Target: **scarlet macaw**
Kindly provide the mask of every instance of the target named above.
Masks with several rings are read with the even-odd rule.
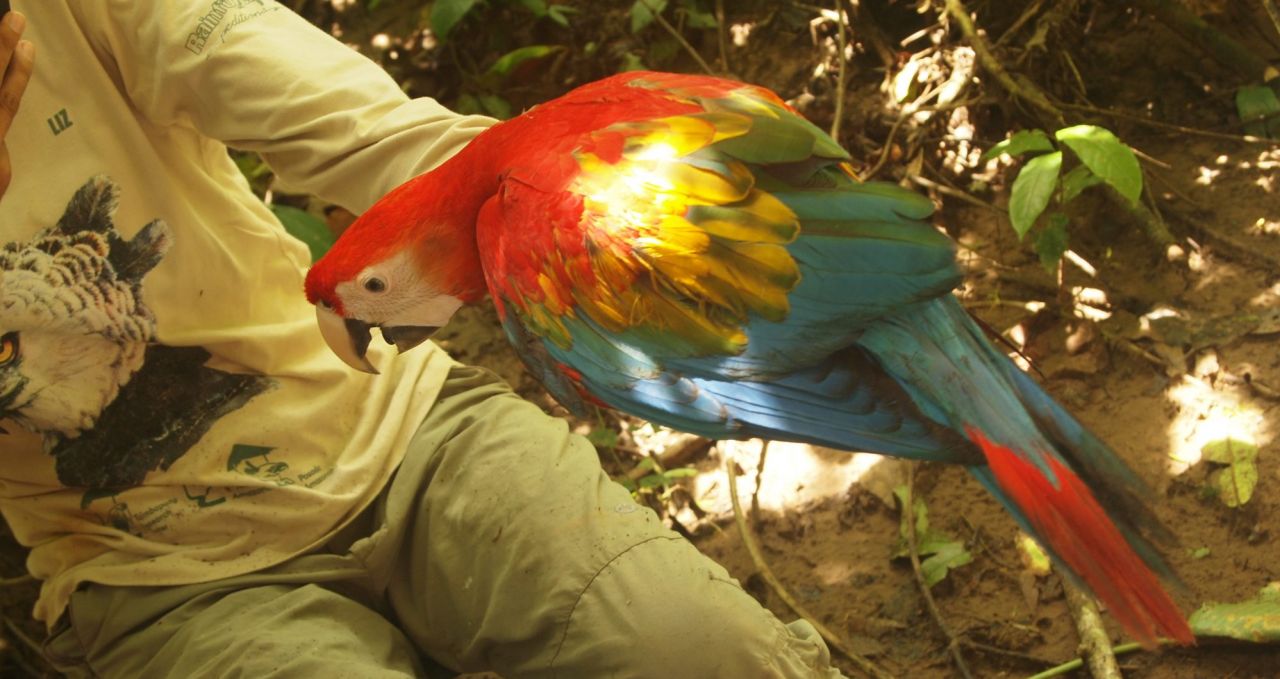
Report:
[[[1149,646],[1161,635],[1192,644],[1193,634],[1155,574],[1171,575],[1144,532],[1167,535],[1144,503],[1145,488],[1121,460],[991,344],[950,291],[961,281],[951,240],[929,225],[930,200],[895,185],[855,181],[844,149],[766,89],[709,77],[631,71],[586,85],[487,130],[449,161],[395,189],[359,218],[307,275],[306,289],[330,346],[352,366],[373,370],[364,355],[374,326],[402,351],[424,340],[460,307],[491,295],[509,339],[530,369],[567,408],[601,403],[657,423],[716,439],[766,437],[964,465],[1067,570],[1088,585],[1132,635]]]

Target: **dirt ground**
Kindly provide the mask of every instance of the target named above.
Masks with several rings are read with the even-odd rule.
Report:
[[[976,314],[1022,347],[1049,390],[1117,451],[1151,487],[1156,514],[1178,537],[1166,554],[1184,584],[1175,596],[1188,614],[1206,602],[1245,601],[1280,575],[1280,463],[1275,436],[1280,432],[1280,356],[1276,318],[1280,296],[1280,147],[1200,136],[1120,118],[1095,119],[1140,151],[1157,208],[1182,243],[1181,252],[1167,253],[1152,245],[1134,222],[1097,199],[1073,210],[1072,250],[1096,269],[1092,276],[1075,264],[1065,267],[1064,288],[1078,290],[1076,308],[1097,305],[1087,320],[1028,310],[1055,298],[1055,284],[1026,243],[1019,243],[1004,214],[943,195],[936,222],[962,244],[961,256],[971,275],[959,294]],[[899,557],[899,509],[888,491],[905,478],[903,464],[774,443],[762,475],[757,533],[765,560],[790,592],[812,615],[897,677],[959,677],[942,635],[924,607],[908,560]],[[915,470],[917,496],[923,498],[933,527],[964,541],[974,558],[932,589],[943,617],[956,634],[994,649],[964,652],[975,677],[1025,677],[1077,656],[1078,634],[1058,576],[1032,576],[1023,565],[1013,520],[962,468],[925,464]],[[1152,119],[1192,129],[1231,131],[1234,118],[1229,75],[1153,22],[1122,13],[1101,17],[1076,55],[1093,106],[1150,112]],[[765,582],[735,528],[720,460],[726,449],[736,456],[742,500],[749,503],[755,483],[760,442],[722,445],[690,461],[697,471],[663,508],[761,601],[785,620],[797,617]],[[1276,677],[1280,649],[1207,639],[1194,648],[1124,654],[1119,663],[1128,677]],[[753,56],[738,51],[737,73],[794,98],[814,62],[812,38],[768,38]],[[1202,445],[1227,436],[1257,444],[1259,481],[1252,501],[1232,510],[1208,490],[1214,465],[1199,460]],[[492,365],[536,399],[544,397],[493,333],[486,312],[467,320],[447,343],[465,359]],[[617,450],[600,449],[606,466],[623,475],[637,461],[618,454],[652,447],[635,422],[622,421]],[[998,184],[973,190],[980,199],[1004,207],[1008,193]],[[844,114],[854,121],[876,119],[876,96]],[[806,113],[827,125],[831,111],[821,95]],[[928,162],[942,163],[949,144],[944,138]],[[1127,640],[1109,618],[1106,626],[1114,644]],[[837,663],[853,677],[856,670],[837,654]],[[689,511],[689,496],[703,513]],[[1000,129],[989,112],[985,124]]]
[[[1244,601],[1280,576],[1280,350],[1280,146],[1204,136],[1120,118],[1094,118],[1141,152],[1155,204],[1183,246],[1172,255],[1152,245],[1133,221],[1094,197],[1072,210],[1071,249],[1096,272],[1066,265],[1064,289],[1081,289],[1065,306],[1067,319],[1051,310],[1059,288],[999,211],[932,191],[941,206],[935,221],[961,244],[960,256],[970,275],[958,294],[975,313],[1021,349],[1048,389],[1123,457],[1152,488],[1155,511],[1178,538],[1165,554],[1185,585],[1175,596],[1188,614],[1206,602]],[[755,493],[760,441],[705,448],[680,463],[698,471],[653,504],[785,621],[796,617],[764,581],[735,528],[720,460],[735,455],[741,499],[760,503],[756,533],[765,559],[791,594],[823,623],[896,677],[959,677],[940,631],[925,608],[908,560],[899,557],[899,510],[888,491],[906,478],[903,463],[772,443]],[[1025,677],[1077,656],[1078,636],[1058,575],[1030,575],[1016,546],[1018,531],[1006,512],[961,468],[924,464],[914,469],[916,496],[924,500],[932,527],[962,542],[973,558],[931,589],[944,619],[955,632],[990,649],[964,651],[975,677]],[[1091,105],[1140,112],[1166,124],[1236,134],[1231,75],[1153,22],[1123,11],[1092,12],[1086,41],[1072,47]],[[736,75],[772,87],[825,127],[831,120],[830,92],[814,90],[814,64],[822,61],[821,36],[759,31],[754,42],[729,49]],[[1126,654],[1120,658],[1126,676],[1139,678],[1274,677],[1280,652],[1276,647],[1204,639],[1198,647]],[[462,360],[494,368],[530,399],[563,416],[508,349],[489,308],[464,310],[438,340]],[[1212,465],[1199,459],[1202,445],[1228,436],[1258,445],[1258,483],[1251,501],[1233,510],[1210,491]],[[850,93],[867,93],[844,111],[847,143],[864,169],[874,164],[893,117],[883,111],[882,74],[866,70],[850,79]],[[596,436],[605,468],[622,477],[636,467],[646,449],[662,454],[671,436],[613,416],[574,424],[580,431],[611,430],[618,436]],[[8,645],[22,646],[17,634],[39,635],[26,621],[35,586],[0,586]],[[974,148],[986,149],[1014,115],[990,88],[983,108],[973,108]],[[992,206],[1006,205],[1011,171],[978,180],[973,170],[950,175],[955,185]],[[924,142],[924,164],[942,168],[957,149],[957,139],[943,135]],[[23,652],[2,653],[4,676],[41,676],[44,672]],[[16,544],[0,542],[0,577],[23,573],[23,552]],[[901,17],[883,26],[895,39],[916,29]],[[1276,59],[1275,44],[1248,33],[1249,42]],[[883,171],[878,179],[897,180],[911,172],[902,168]],[[1116,624],[1106,620],[1112,641],[1126,641]],[[837,653],[836,662],[849,676],[861,676]],[[556,92],[532,88],[524,95],[534,100]],[[740,24],[764,20],[757,14],[732,18]]]

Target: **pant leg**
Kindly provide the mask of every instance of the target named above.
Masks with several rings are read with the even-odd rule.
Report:
[[[355,600],[316,585],[269,581],[291,578],[253,575],[212,583],[179,587],[111,587],[92,585],[74,594],[69,609],[69,622],[46,643],[46,656],[66,676],[136,679],[227,677],[286,679],[346,678],[359,679],[402,679],[424,676],[415,647],[387,619]]]
[[[456,369],[416,437],[385,501],[385,524],[404,530],[402,554],[389,562],[388,598],[404,631],[421,649],[450,666],[470,671],[493,669],[507,678],[669,678],[839,677],[820,638],[799,626],[797,635],[751,598],[730,575],[634,502],[627,491],[604,475],[593,446],[477,368]]]

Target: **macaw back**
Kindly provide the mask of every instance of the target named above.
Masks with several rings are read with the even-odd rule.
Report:
[[[509,337],[527,364],[561,402],[574,409],[594,402],[709,438],[770,438],[965,464],[1067,571],[1086,583],[1136,638],[1151,646],[1160,634],[1191,644],[1186,622],[1155,576],[1170,573],[1145,535],[1166,536],[1145,504],[1144,487],[1119,459],[994,347],[950,293],[960,280],[952,242],[924,221],[933,211],[929,200],[896,186],[854,181],[843,149],[765,89],[706,77],[631,72],[580,88],[493,129],[474,142],[500,171],[499,187],[480,207],[475,236],[487,283]]]

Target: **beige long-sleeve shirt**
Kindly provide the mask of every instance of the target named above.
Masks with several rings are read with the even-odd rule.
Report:
[[[19,541],[31,548],[28,569],[44,583],[34,615],[52,625],[79,583],[167,585],[212,580],[271,566],[321,543],[369,503],[386,482],[440,387],[451,360],[434,347],[397,357],[380,345],[373,353],[382,377],[354,373],[335,359],[322,342],[301,288],[309,254],[250,192],[224,145],[259,151],[290,190],[313,193],[359,213],[400,182],[443,161],[493,121],[455,115],[430,99],[409,100],[381,69],[271,0],[13,0],[29,20],[25,37],[39,45],[35,73],[8,138],[14,181],[0,201],[0,428],[0,509]]]

